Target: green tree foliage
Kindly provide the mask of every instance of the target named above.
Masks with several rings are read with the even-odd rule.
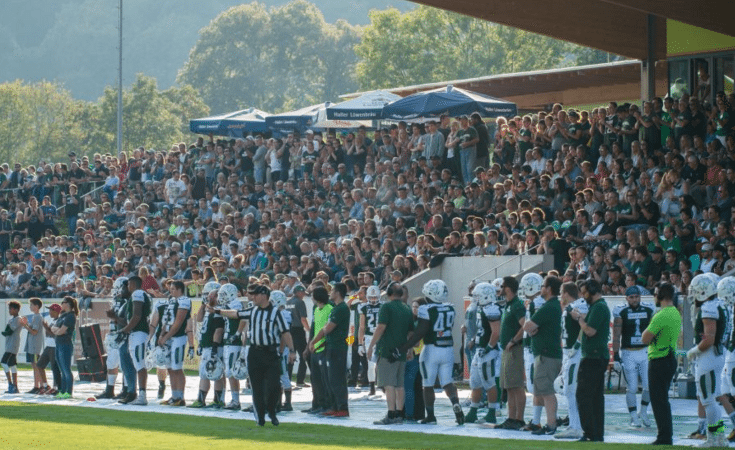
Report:
[[[73,99],[70,93],[58,84],[49,82],[30,83],[16,82],[0,84],[0,162],[36,163],[41,159],[56,161],[63,160],[70,150],[79,154],[114,153],[116,149],[117,111],[117,91],[108,87],[100,101],[93,103]],[[141,75],[123,95],[124,133],[124,149],[128,151],[142,145],[148,148],[165,149],[188,138],[188,119],[209,114],[209,109],[191,86],[158,90],[155,79]]]
[[[352,91],[358,86],[351,76],[356,60],[353,48],[359,40],[359,29],[342,20],[334,24],[326,23],[322,14],[316,6],[303,0],[295,0],[282,7],[267,9],[264,4],[255,2],[234,7],[222,13],[200,32],[200,37],[178,77],[180,83],[193,85],[216,114],[253,106],[271,112],[279,112],[328,100],[335,100],[337,94]]]
[[[421,6],[405,14],[393,8],[380,11],[373,10],[370,14],[371,23],[363,31],[362,41],[354,48],[359,59],[356,72],[361,89],[373,89],[483,76],[500,73],[552,68],[560,65],[571,47],[567,43],[539,35],[442,10],[425,6]]]
[[[572,52],[575,58],[575,65],[585,65],[606,63],[623,60],[625,57],[603,51],[587,47],[575,46]]]

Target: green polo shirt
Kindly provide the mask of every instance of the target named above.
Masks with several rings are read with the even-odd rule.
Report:
[[[521,327],[519,321],[525,317],[525,308],[519,297],[516,296],[509,302],[505,306],[501,323],[500,340],[501,348],[505,349],[507,345],[515,336]]]
[[[581,347],[583,358],[598,358],[607,360],[610,358],[608,345],[610,332],[610,310],[603,298],[590,305],[589,311],[585,320],[587,325],[597,330],[594,336],[588,336],[583,331]]]
[[[320,308],[314,308],[313,313],[313,328],[314,336],[325,327],[327,323],[333,307],[331,304],[327,303],[327,304]],[[315,353],[319,353],[324,351],[325,346],[324,345],[326,338],[323,338],[315,344]]]
[[[346,340],[349,332],[350,318],[350,308],[344,301],[338,305],[335,305],[332,310],[328,322],[335,323],[335,328],[327,335],[326,340],[327,346],[332,349],[336,349],[347,348],[347,344]]]
[[[662,309],[654,315],[646,330],[655,335],[648,347],[648,356],[649,360],[661,358],[676,350],[678,336],[681,330],[681,315],[675,306],[670,306]]]
[[[531,343],[532,351],[534,356],[543,356],[551,358],[562,359],[561,330],[561,320],[562,312],[560,303],[558,297],[552,297],[543,304],[539,310],[534,313],[530,320],[538,326],[538,332],[531,337]]]
[[[400,300],[392,300],[383,304],[379,311],[378,324],[384,324],[386,328],[377,345],[379,356],[388,358],[395,347],[400,347],[407,342],[408,333],[414,329],[413,315],[410,308]],[[401,353],[401,360],[405,360],[405,353]]]

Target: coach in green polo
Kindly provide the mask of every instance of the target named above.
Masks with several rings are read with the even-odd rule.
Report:
[[[537,435],[553,435],[556,431],[557,400],[555,395],[554,382],[561,370],[562,362],[561,329],[561,321],[562,311],[559,297],[562,280],[554,276],[547,276],[541,288],[541,295],[546,301],[524,325],[524,329],[531,337],[531,344],[534,357],[534,372],[533,379],[534,397],[538,397],[546,410],[547,418],[547,425],[532,432]]]

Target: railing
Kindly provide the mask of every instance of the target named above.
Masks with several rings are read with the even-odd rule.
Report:
[[[503,266],[520,259],[520,264],[521,270],[523,266],[522,262],[523,256],[528,255],[528,252],[541,246],[540,243],[528,249],[527,249],[522,253],[510,259],[505,261],[498,265],[479,275],[476,279],[480,279],[489,273],[495,271],[493,279],[497,278],[498,269]]]
[[[91,195],[95,194],[104,188],[104,181],[90,181],[88,182],[78,183],[77,186],[79,190],[78,192],[80,196]],[[45,194],[50,196],[52,200],[52,204],[55,205],[62,204],[57,207],[57,211],[61,211],[66,206],[61,196],[61,186],[57,185],[51,188],[51,191]],[[21,188],[4,189],[0,190],[0,195],[3,195],[11,193],[17,196],[25,189],[21,187]],[[97,194],[94,199],[99,199]]]

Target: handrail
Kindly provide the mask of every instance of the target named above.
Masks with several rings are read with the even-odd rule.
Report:
[[[90,195],[104,188],[105,186],[103,183],[102,185],[83,195],[88,196],[86,195],[92,196]],[[58,207],[57,208],[57,212],[65,208],[66,204],[64,202],[64,204]]]
[[[501,267],[520,258],[521,260],[524,255],[528,255],[529,251],[541,246],[541,242],[533,247],[527,249],[522,253],[518,255],[515,255],[515,257],[505,261],[498,265],[479,275],[475,278],[476,280],[493,271],[495,271],[495,278],[497,278],[497,270]]]

